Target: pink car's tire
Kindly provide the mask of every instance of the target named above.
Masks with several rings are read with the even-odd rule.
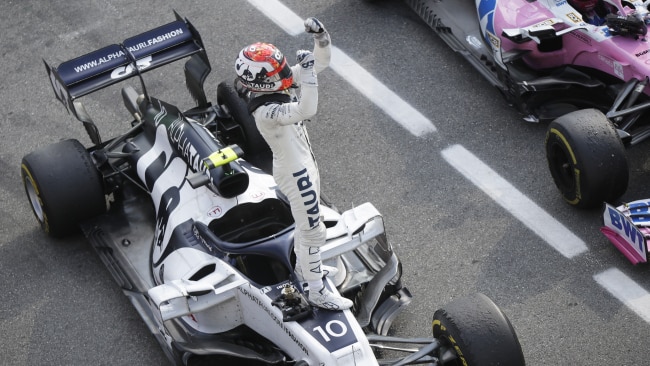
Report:
[[[509,320],[499,307],[486,296],[481,293],[458,299],[448,304],[434,313],[433,320],[433,336],[441,342],[441,348],[438,356],[441,361],[441,365],[454,366],[464,365],[481,366],[495,365],[510,366],[525,366],[525,360],[520,343],[513,327]]]
[[[599,207],[604,202],[611,202],[621,196],[626,191],[629,178],[628,164],[624,146],[614,126],[603,113],[595,109],[583,109],[562,116],[550,122],[545,141],[546,157],[551,174],[556,185],[565,201],[571,205],[580,208],[590,208]]]

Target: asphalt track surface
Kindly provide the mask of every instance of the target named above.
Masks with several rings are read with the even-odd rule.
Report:
[[[337,50],[337,64],[321,74],[319,113],[308,125],[321,170],[324,190],[342,210],[369,200],[385,215],[388,235],[404,265],[404,281],[415,299],[395,325],[395,334],[429,336],[432,312],[452,299],[475,292],[484,292],[506,312],[517,332],[529,365],[642,365],[650,358],[647,336],[650,327],[648,266],[631,266],[600,233],[601,211],[577,211],[561,201],[547,171],[543,147],[545,125],[527,123],[460,57],[452,52],[400,1],[385,1],[372,4],[356,0],[280,1],[292,14],[285,18],[316,16],[326,24]],[[0,195],[3,204],[0,219],[0,363],[10,365],[161,365],[167,361],[152,335],[81,236],[58,241],[46,238],[38,228],[26,200],[20,180],[20,160],[27,152],[67,137],[90,143],[82,127],[54,97],[41,59],[56,64],[173,20],[173,9],[189,19],[201,31],[213,68],[206,90],[214,98],[218,81],[232,80],[234,55],[245,45],[259,40],[274,43],[289,55],[296,49],[311,47],[310,37],[292,33],[272,20],[279,7],[263,11],[253,2],[232,0],[183,2],[125,1],[4,1],[0,5],[2,40],[1,94]],[[119,98],[119,88],[111,88],[83,99],[105,138],[128,129],[129,117]],[[149,93],[189,109],[192,105],[183,85],[180,63],[145,74]],[[645,145],[630,149],[631,185],[623,200],[650,197],[645,185],[650,165]],[[406,120],[422,119],[436,128],[416,128],[402,123],[396,110],[420,113]],[[387,90],[387,94],[368,96],[368,90]],[[559,230],[560,239],[550,234]]]

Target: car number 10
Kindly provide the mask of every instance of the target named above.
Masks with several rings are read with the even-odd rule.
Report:
[[[323,338],[327,343],[331,340],[330,336],[333,337],[340,337],[344,336],[347,332],[347,326],[342,321],[336,320],[331,320],[326,324],[324,329],[320,326],[315,327],[313,330],[318,332]]]

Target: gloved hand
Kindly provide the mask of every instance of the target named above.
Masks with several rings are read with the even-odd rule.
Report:
[[[312,17],[305,19],[304,24],[306,33],[313,33],[316,38],[317,34],[325,33],[326,31],[322,23],[317,19],[313,17]]]
[[[300,72],[300,77],[301,83],[306,84],[313,85],[317,85],[317,78],[316,73],[314,67],[315,58],[312,52],[307,50],[298,50],[296,54],[297,61],[301,67]]]
[[[312,52],[308,50],[297,50],[296,55],[297,61],[303,69],[306,69],[313,68],[315,60],[314,56]]]

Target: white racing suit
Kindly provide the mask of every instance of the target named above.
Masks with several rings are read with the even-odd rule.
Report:
[[[313,52],[314,58],[314,67],[304,68],[297,64],[291,67],[296,88],[289,89],[291,96],[284,102],[270,102],[257,107],[252,113],[258,129],[270,147],[273,153],[273,176],[279,188],[288,198],[296,227],[294,237],[294,250],[305,281],[310,282],[320,281],[322,277],[321,270],[320,246],[325,244],[326,230],[321,218],[319,205],[320,189],[319,172],[303,121],[315,115],[317,111],[318,97],[317,73],[328,67],[331,55],[330,35],[326,34],[320,40],[316,38]]]

